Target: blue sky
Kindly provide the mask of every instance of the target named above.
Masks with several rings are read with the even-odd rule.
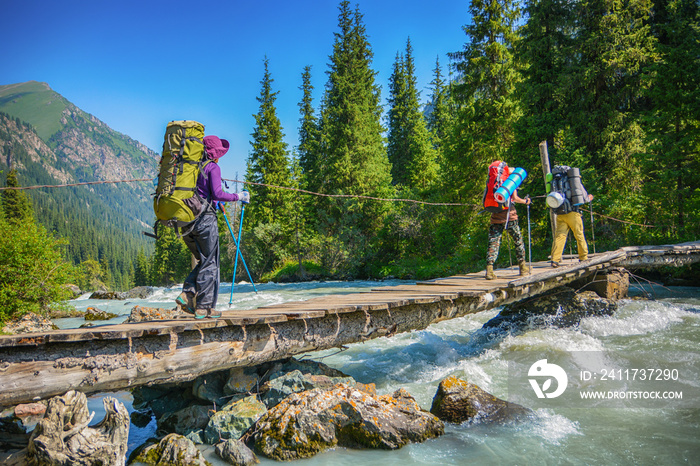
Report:
[[[243,177],[258,106],[256,99],[260,92],[264,58],[268,57],[273,90],[279,92],[276,105],[290,151],[297,143],[302,68],[310,64],[316,108],[327,80],[328,64],[337,27],[339,0],[179,1],[148,0],[111,2],[100,0],[1,0],[3,17],[0,39],[3,46],[0,86],[33,80],[48,83],[55,91],[115,129],[160,152],[165,125],[171,120],[188,119],[203,122],[207,134],[215,134],[230,141],[232,150],[221,160],[224,178]],[[374,55],[373,63],[384,105],[388,96],[388,81],[397,53],[404,52],[408,36],[413,46],[418,84],[424,103],[430,93],[429,86],[438,57],[445,73],[449,53],[461,50],[467,38],[461,27],[469,22],[467,0],[362,0],[350,3],[359,6]]]

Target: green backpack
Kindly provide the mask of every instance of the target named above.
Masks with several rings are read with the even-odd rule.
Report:
[[[187,234],[192,230],[184,231],[208,207],[208,203],[198,194],[196,185],[201,170],[210,160],[205,156],[206,152],[203,142],[204,134],[204,125],[195,121],[171,121],[166,128],[157,187],[154,199],[154,211],[158,221],[155,228],[157,236],[157,227],[159,223],[175,229],[178,236]]]

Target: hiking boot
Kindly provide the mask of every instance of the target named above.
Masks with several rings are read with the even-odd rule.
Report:
[[[179,309],[190,314],[194,314],[196,305],[195,295],[183,291],[176,299],[175,301]]]
[[[497,278],[495,274],[494,273],[493,265],[487,265],[486,268],[486,273],[485,278],[488,280],[492,280]]]
[[[213,308],[208,308],[210,309],[197,309],[195,312],[195,319],[212,318],[218,318],[222,316],[222,312],[217,310]]]
[[[530,274],[530,269],[526,263],[524,262],[520,262],[522,263],[519,263],[520,276],[525,276]]]

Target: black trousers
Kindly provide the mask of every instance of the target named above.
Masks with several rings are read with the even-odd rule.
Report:
[[[196,308],[201,309],[215,308],[217,303],[220,280],[219,255],[219,239],[217,218],[214,213],[206,212],[195,221],[192,231],[187,235],[182,237],[185,243],[198,262],[185,280],[182,291],[196,295]]]

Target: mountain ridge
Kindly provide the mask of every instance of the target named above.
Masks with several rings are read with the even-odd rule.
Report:
[[[132,138],[114,130],[96,117],[85,112],[51,89],[47,83],[31,81],[0,86],[0,170],[17,169],[22,185],[55,185],[101,181],[115,181],[154,178],[157,173],[159,154]],[[138,252],[153,250],[153,243],[142,235],[142,231],[150,228],[155,220],[152,207],[153,184],[149,181],[100,184],[65,188],[42,188],[29,191],[38,220],[47,228],[68,239],[68,257],[77,264],[89,259],[104,263],[114,278],[115,287],[123,288],[129,285],[128,275],[133,273],[133,262]]]

